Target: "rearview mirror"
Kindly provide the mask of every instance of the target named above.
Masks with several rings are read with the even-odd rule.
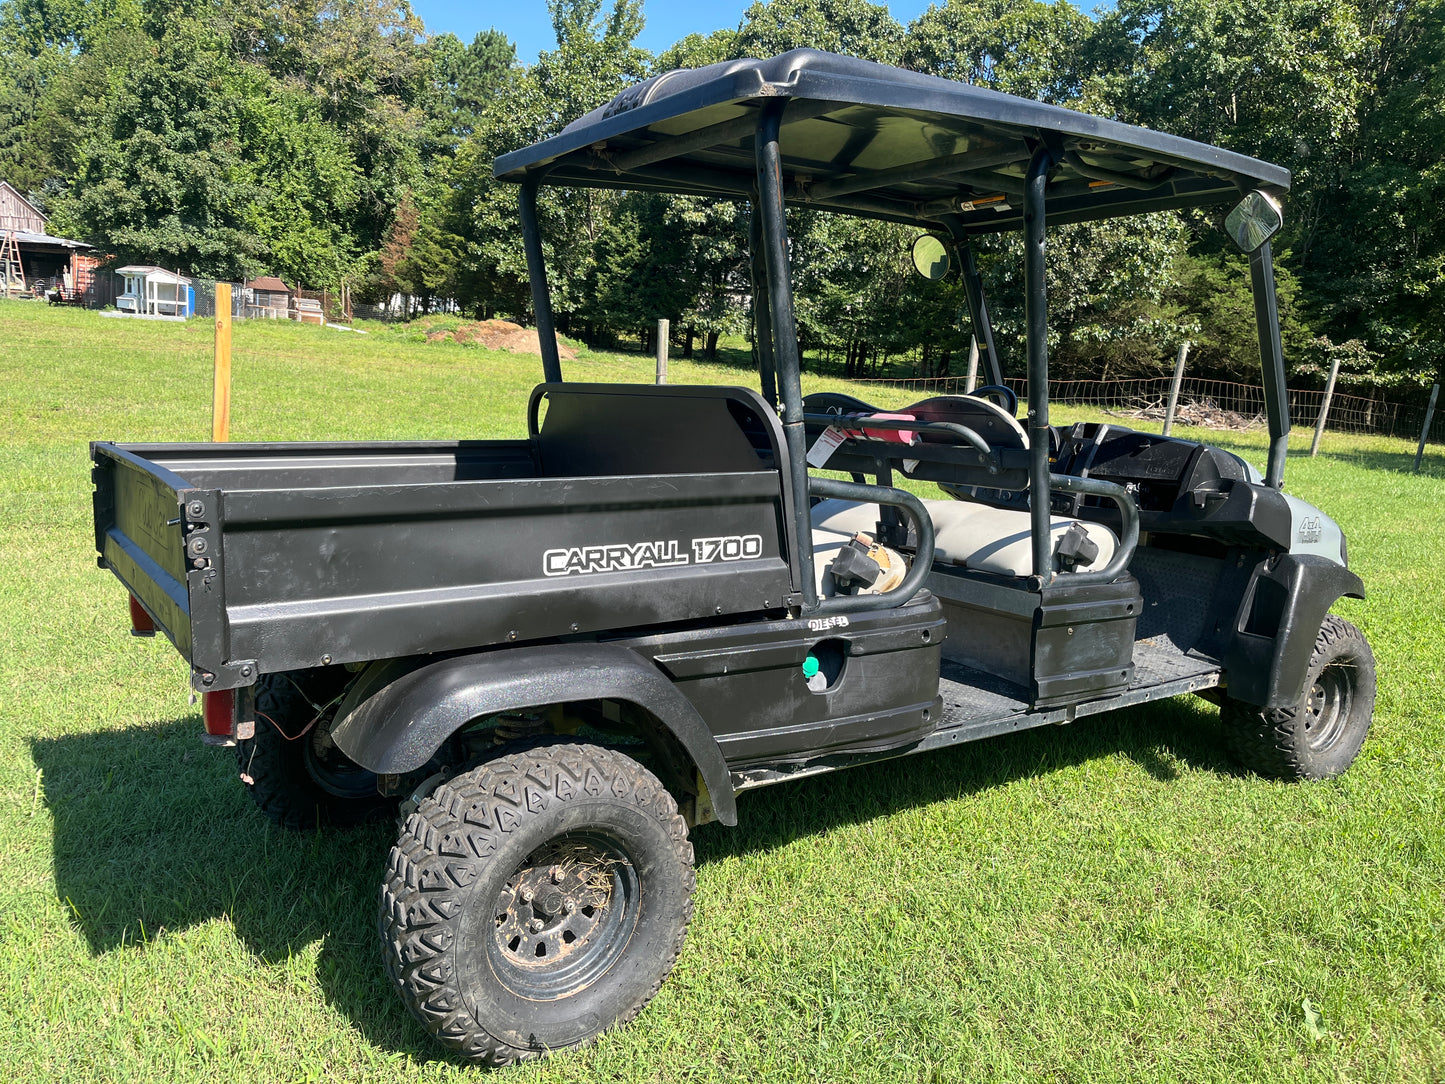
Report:
[[[1249,193],[1230,211],[1225,220],[1225,229],[1241,250],[1246,253],[1253,253],[1278,232],[1283,222],[1281,206],[1275,198],[1260,190],[1254,190]]]
[[[912,247],[912,258],[915,271],[923,278],[932,281],[942,280],[948,273],[952,264],[946,244],[937,236],[925,234],[917,238]]]

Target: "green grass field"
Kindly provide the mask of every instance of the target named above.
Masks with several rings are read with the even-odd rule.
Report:
[[[1408,474],[1413,446],[1327,434],[1319,458],[1292,457],[1288,487],[1341,521],[1370,599],[1340,606],[1372,641],[1381,673],[1374,731],[1352,771],[1329,784],[1283,785],[1238,773],[1222,755],[1213,707],[1184,699],[785,785],[740,798],[741,826],[697,829],[697,915],[677,970],[637,1021],[588,1048],[496,1074],[512,1081],[1441,1080],[1445,1075],[1445,626],[1438,615],[1445,592],[1445,464],[1432,447],[1423,474]],[[148,323],[0,301],[0,630],[0,1061],[9,1080],[458,1080],[484,1075],[441,1054],[385,984],[375,937],[376,895],[392,833],[387,827],[300,837],[273,829],[248,804],[228,752],[202,747],[182,662],[166,642],[130,639],[124,590],[94,563],[87,440],[199,440],[209,436],[210,323]],[[535,358],[285,324],[236,325],[233,440],[521,436],[526,395],[541,371]],[[586,354],[568,367],[569,378],[648,381],[651,360]],[[672,361],[675,382],[749,383],[747,371]],[[1262,433],[1213,438],[1262,464]]]

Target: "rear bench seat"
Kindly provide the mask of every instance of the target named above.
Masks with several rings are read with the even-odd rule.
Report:
[[[953,565],[1000,576],[1021,577],[1032,575],[1030,514],[1026,511],[999,508],[962,500],[926,500],[922,501],[934,524],[936,540],[934,565]],[[876,535],[879,506],[830,498],[814,506],[811,513],[815,571],[824,592],[831,591],[831,582],[824,584],[824,574],[836,553],[857,533]],[[1091,562],[1082,563],[1070,571],[1087,571],[1104,567],[1113,557],[1120,543],[1111,529],[1095,522],[1079,524],[1099,549]],[[1061,537],[1078,521],[1054,516],[1051,521],[1051,550],[1056,551]],[[1054,571],[1062,571],[1055,557]]]

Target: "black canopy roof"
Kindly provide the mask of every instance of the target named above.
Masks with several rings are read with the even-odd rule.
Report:
[[[789,202],[929,227],[946,218],[970,233],[1019,228],[1024,174],[1033,150],[1043,143],[1062,156],[1049,181],[1048,219],[1057,223],[1232,201],[1251,187],[1282,194],[1290,186],[1289,170],[1212,146],[1042,103],[863,60],[802,48],[768,60],[747,59],[669,72],[637,84],[567,126],[559,135],[497,158],[495,176],[515,182],[543,170],[548,184],[610,187],[748,199],[755,183],[754,136],[763,102],[789,98],[779,142]]]

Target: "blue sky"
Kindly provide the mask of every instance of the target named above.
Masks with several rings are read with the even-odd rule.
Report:
[[[467,43],[479,32],[494,27],[504,33],[517,45],[518,58],[527,63],[534,62],[539,51],[554,47],[555,41],[545,0],[512,0],[506,3],[495,0],[412,0],[413,11],[422,18],[429,33],[451,32]],[[637,43],[656,54],[690,33],[709,33],[722,27],[736,28],[750,1],[702,3],[679,0],[645,0],[646,27]],[[906,25],[928,7],[928,0],[898,0],[887,5],[895,18]],[[604,0],[604,11],[611,5]]]

